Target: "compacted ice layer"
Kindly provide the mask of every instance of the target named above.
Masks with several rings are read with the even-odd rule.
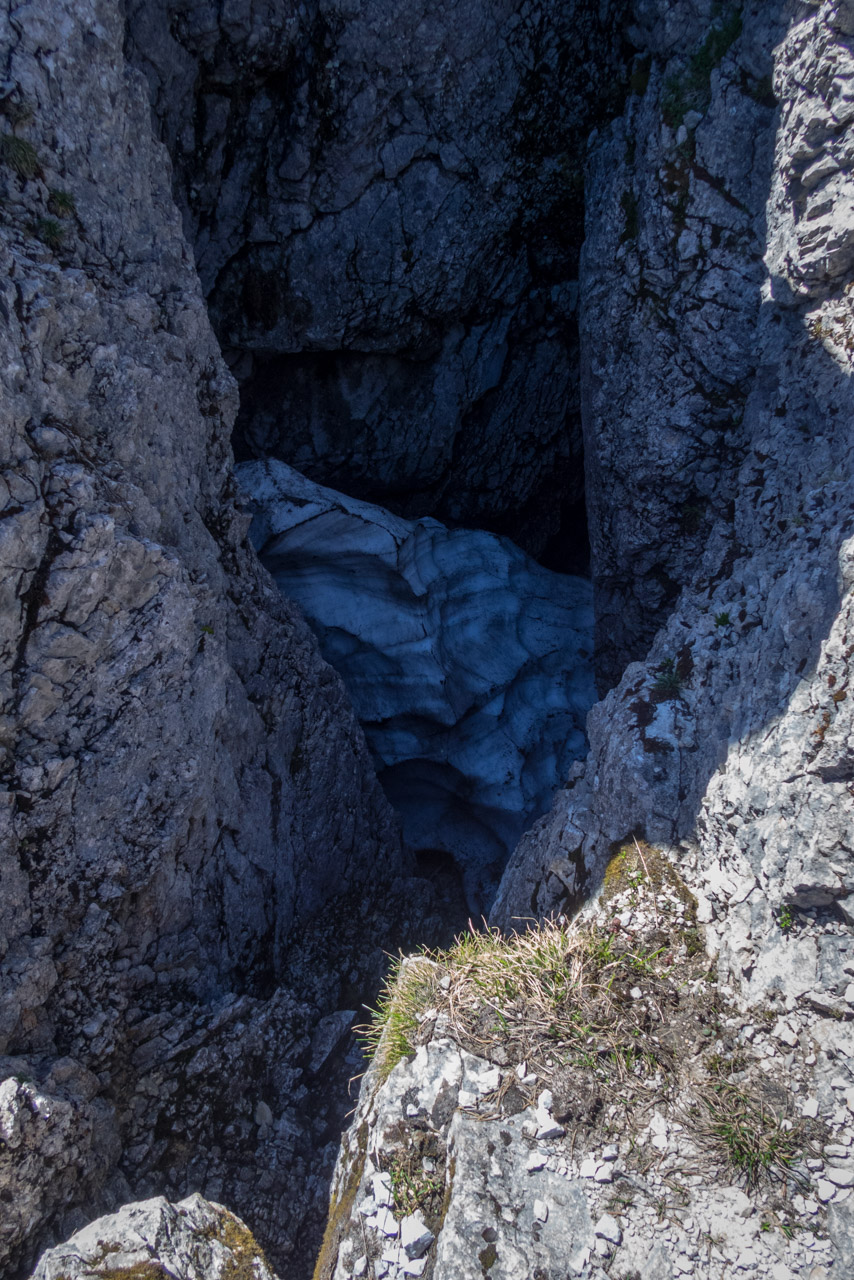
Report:
[[[447,528],[431,518],[409,521],[310,481],[282,462],[273,460],[241,464],[237,475],[255,513],[249,536],[283,593],[302,607],[328,661],[342,674],[374,755],[385,790],[401,816],[406,840],[413,849],[451,853],[463,869],[471,908],[485,910],[507,857],[528,824],[546,810],[572,764],[586,749],[584,721],[595,697],[591,664],[593,616],[590,584],[584,579],[556,574],[537,565],[508,540],[485,532]]]

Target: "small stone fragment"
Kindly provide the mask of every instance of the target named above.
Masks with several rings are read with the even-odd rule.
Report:
[[[426,1225],[422,1216],[418,1211],[403,1218],[400,1223],[400,1237],[402,1246],[408,1258],[413,1259],[420,1258],[429,1248],[435,1238],[434,1234]]]
[[[259,1100],[255,1108],[254,1115],[255,1123],[261,1126],[270,1126],[273,1121],[273,1115],[269,1106],[264,1101]]]
[[[377,1206],[390,1206],[393,1202],[393,1197],[391,1189],[391,1180],[390,1175],[386,1172],[381,1172],[373,1175],[372,1180],[373,1197]]]
[[[781,1018],[776,1024],[773,1031],[773,1035],[778,1039],[791,1047],[795,1047],[798,1043],[798,1037],[788,1022]]]
[[[622,1231],[620,1225],[612,1215],[605,1213],[599,1219],[595,1227],[595,1235],[604,1239],[615,1245],[619,1245],[622,1240]]]
[[[547,1156],[538,1152],[532,1152],[528,1157],[526,1164],[526,1171],[531,1172],[541,1170],[547,1163]]]
[[[389,1237],[397,1237],[399,1228],[396,1220],[391,1212],[388,1208],[380,1208],[376,1215],[376,1228],[383,1234]]]
[[[825,1179],[836,1186],[846,1188],[854,1186],[854,1166],[849,1164],[845,1167],[836,1168],[832,1167],[827,1167],[825,1171]]]
[[[549,1208],[545,1201],[539,1199],[535,1199],[533,1209],[534,1217],[542,1222],[547,1222],[549,1214]]]

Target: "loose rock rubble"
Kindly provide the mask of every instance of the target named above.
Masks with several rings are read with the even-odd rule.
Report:
[[[672,1056],[650,1067],[639,1063],[617,1075],[600,1050],[565,1061],[557,1028],[527,1062],[508,1061],[513,1011],[499,1008],[482,1057],[463,1046],[455,1010],[424,1009],[415,1052],[383,1078],[380,1057],[363,1082],[360,1104],[339,1156],[327,1236],[317,1273],[321,1280],[368,1276],[392,1280],[411,1275],[459,1280],[545,1274],[625,1280],[748,1275],[777,1279],[844,1277],[854,1238],[854,1028],[811,1009],[743,1008],[734,987],[717,984],[695,916],[696,904],[678,874],[678,865],[660,850],[631,843],[617,854],[603,894],[585,924],[604,945],[647,959],[626,997],[635,1012],[647,1004],[656,1037]],[[743,1137],[760,1163],[752,1171],[730,1139],[724,1108],[731,1103],[730,1117],[750,1106]],[[662,1005],[666,980],[682,993],[678,1008]],[[411,1154],[428,1146],[434,1154],[414,1163]],[[406,1246],[417,1237],[417,1255]]]

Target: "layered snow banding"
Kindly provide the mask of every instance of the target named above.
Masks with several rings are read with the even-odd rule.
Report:
[[[447,528],[432,518],[409,521],[316,484],[283,463],[275,460],[240,465],[237,475],[256,512],[249,535],[283,593],[303,608],[327,659],[341,673],[380,769],[381,782],[402,818],[406,841],[416,850],[441,850],[454,856],[464,869],[471,907],[483,908],[510,852],[528,824],[548,807],[552,794],[585,749],[584,720],[594,698],[591,662],[592,604],[589,582],[542,569],[505,538],[480,531]]]

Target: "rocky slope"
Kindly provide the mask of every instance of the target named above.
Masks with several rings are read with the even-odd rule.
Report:
[[[152,136],[143,82],[122,60],[123,14],[111,0],[0,7],[3,78],[0,95],[2,427],[1,660],[0,1064],[5,1078],[0,1106],[0,1271],[10,1276],[44,1239],[83,1220],[67,1214],[162,1189],[205,1188],[257,1217],[263,1203],[273,1225],[266,1242],[281,1249],[312,1195],[301,1161],[324,1142],[321,1130],[308,1134],[299,1106],[325,1060],[317,1020],[353,1004],[355,988],[338,1000],[348,967],[346,943],[295,994],[287,985],[296,933],[335,897],[357,919],[365,885],[405,874],[397,832],[340,682],[322,660],[305,624],[255,562],[232,491],[229,436],[237,405],[235,386],[219,355],[170,189],[168,157]],[[366,904],[376,945],[361,972],[376,970],[390,921],[371,916],[374,898]],[[403,913],[421,909],[414,890]]]
[[[851,798],[852,703],[850,699],[852,444],[849,180],[844,166],[853,65],[848,47],[849,9],[824,5],[797,12],[774,53],[775,141],[765,212],[764,257],[746,258],[740,279],[762,272],[750,344],[757,369],[747,388],[738,434],[736,485],[725,518],[703,515],[703,553],[690,541],[670,547],[672,557],[693,555],[693,573],[643,662],[629,665],[620,683],[590,715],[591,759],[556,802],[554,814],[522,843],[504,883],[494,918],[564,906],[572,896],[548,866],[564,866],[563,882],[579,874],[594,884],[613,842],[635,829],[655,841],[686,842],[696,855],[705,922],[719,933],[726,965],[760,996],[773,987],[798,998],[814,991],[842,1013],[847,982],[835,943],[822,941],[823,924],[850,918],[854,841]],[[623,191],[629,175],[616,161],[639,128],[650,149],[644,173],[668,176],[681,165],[686,194],[677,216],[666,197],[638,203],[636,235],[630,251],[639,281],[650,259],[674,298],[698,272],[716,292],[708,313],[707,359],[723,359],[730,332],[714,320],[715,310],[741,292],[731,273],[725,290],[706,203],[732,208],[739,173],[749,170],[731,134],[749,78],[760,70],[758,50],[772,51],[779,15],[765,5],[745,8],[743,30],[710,76],[705,114],[691,132],[668,125],[660,100],[684,83],[687,52],[683,47],[652,67],[648,86],[590,155],[595,210],[584,260],[600,262],[624,237]],[[669,404],[663,380],[655,405],[647,401],[646,431],[681,469],[686,436],[657,406]],[[648,480],[639,462],[622,480],[627,536],[648,534]],[[664,301],[650,300],[640,287],[634,306],[649,317],[649,371],[666,329],[677,344],[671,367],[678,368],[682,350]],[[597,378],[624,378],[622,347],[601,331],[586,360]],[[803,938],[782,938],[773,917],[786,904],[815,915]],[[760,132],[747,135],[748,154],[768,133],[748,94],[744,120],[756,119]],[[633,554],[614,524],[602,556]],[[679,244],[690,234],[699,246],[681,267]],[[632,618],[642,587],[631,587],[625,615]],[[630,285],[622,283],[617,294],[616,325]],[[707,312],[698,289],[695,328]],[[669,265],[656,256],[665,242],[671,245]],[[605,573],[606,613],[614,585]]]
[[[515,851],[491,916],[500,927],[576,910],[605,888],[585,914],[614,964],[610,993],[624,963],[638,974],[622,1005],[630,1022],[622,1048],[608,1038],[613,1022],[573,997],[549,1019],[548,1044],[535,1068],[511,1036],[524,999],[484,1000],[461,1037],[453,974],[416,1005],[415,1059],[365,1083],[358,1120],[341,1150],[323,1275],[359,1275],[510,1276],[526,1265],[583,1277],[751,1274],[846,1276],[854,1259],[852,1132],[854,976],[854,825],[851,693],[854,472],[851,425],[852,304],[851,123],[854,118],[854,6],[844,4],[712,6],[637,4],[633,34],[640,51],[624,116],[592,139],[588,163],[588,229],[581,270],[582,389],[602,683],[620,682],[589,715],[590,757]],[[444,1152],[439,1213],[426,1223],[435,1239],[413,1254],[411,1204],[382,1173],[431,1133]],[[641,857],[621,895],[609,901],[609,874],[635,833],[696,906],[696,929]],[[686,979],[671,998],[658,984],[697,948],[714,961],[685,1020]],[[771,1120],[792,1156],[776,1183],[748,1171]],[[563,1062],[583,1099],[570,1105],[544,1088]],[[627,1069],[598,1121],[590,1099],[612,1091],[614,1051]],[[695,1035],[704,982],[717,1005],[709,1026]],[[709,1130],[729,1151],[709,1161]],[[370,1228],[361,1247],[352,1225],[362,1217]],[[651,1077],[648,1103],[630,1095]],[[407,1000],[404,978],[392,998]]]
[[[4,861],[0,864],[0,1268],[26,1274],[38,1249],[125,1201],[167,1191],[46,1254],[38,1275],[261,1276],[266,1263],[229,1245],[233,1208],[254,1228],[283,1274],[306,1275],[347,1096],[342,1082],[358,1068],[346,1035],[383,949],[430,927],[424,884],[412,882],[341,683],[320,658],[306,624],[257,566],[234,498],[228,440],[237,406],[202,296],[245,392],[239,437],[245,449],[283,453],[316,475],[420,515],[507,524],[528,547],[542,547],[578,492],[580,397],[604,697],[588,718],[591,753],[517,849],[493,907],[493,921],[570,914],[586,903],[580,926],[551,926],[556,947],[544,969],[560,988],[573,956],[587,957],[591,1001],[586,1011],[558,999],[528,1047],[533,1003],[506,987],[460,1022],[456,983],[465,969],[445,955],[408,1013],[398,1062],[366,1079],[336,1179],[319,1274],[495,1278],[535,1267],[600,1280],[744,1272],[780,1279],[844,1276],[853,1264],[854,731],[850,685],[854,599],[851,270],[854,3],[634,0],[628,34],[636,50],[628,100],[612,124],[601,121],[620,65],[618,9],[609,5],[404,6],[391,27],[384,7],[42,0],[1,8]],[[755,1179],[720,1130],[761,1134],[767,1159]],[[586,244],[575,226],[581,141],[594,123],[586,158]],[[155,120],[175,160],[153,141],[143,81],[122,58],[144,67]],[[615,892],[605,873],[635,848],[643,854]]]
[[[694,902],[669,857],[649,846],[629,843],[614,857],[603,898],[581,926],[548,925],[509,942],[498,937],[469,939],[446,953],[406,962],[396,982],[386,1030],[336,1167],[329,1224],[315,1275],[321,1280],[369,1276],[447,1280],[553,1275],[592,1280],[676,1280],[681,1276],[717,1280],[733,1275],[818,1280],[848,1276],[854,1256],[854,1147],[851,1140],[854,1091],[843,1064],[854,1052],[851,1027],[804,1008],[777,1019],[765,1010],[739,1011],[732,988],[716,982],[698,938]]]

